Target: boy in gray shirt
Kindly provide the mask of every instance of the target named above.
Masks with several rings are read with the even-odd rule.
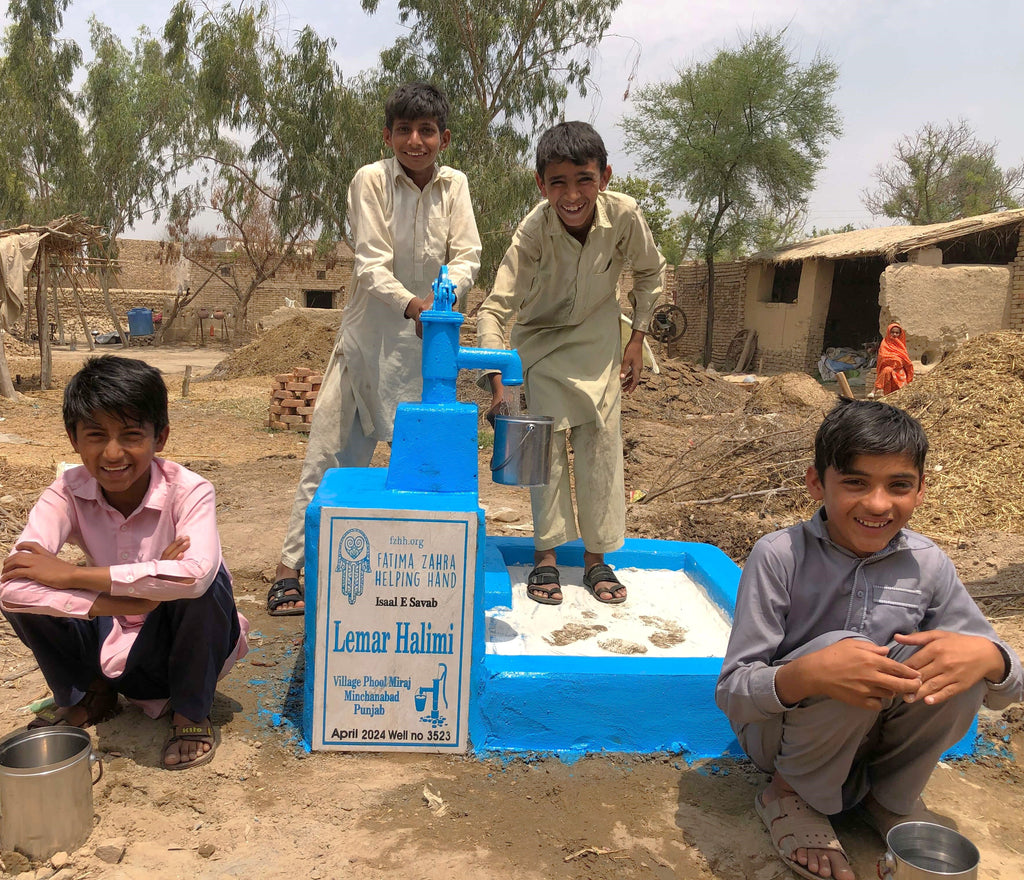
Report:
[[[981,703],[997,710],[1023,698],[1021,660],[998,637],[959,579],[949,558],[930,539],[904,528],[924,494],[924,463],[929,443],[919,423],[903,411],[878,401],[843,401],[829,413],[816,434],[814,463],[805,474],[808,491],[823,506],[810,520],[761,538],[750,554],[739,585],[733,628],[716,691],[716,702],[729,719],[742,748],[757,766],[774,775],[754,803],[787,867],[804,877],[854,880],[854,873],[827,817],[859,804],[880,833],[924,810],[920,796],[940,755],[966,734]]]

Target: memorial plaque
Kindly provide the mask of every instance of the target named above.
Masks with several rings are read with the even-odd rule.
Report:
[[[465,752],[468,744],[468,707],[472,637],[473,594],[478,520],[474,512],[378,510],[323,507],[321,514],[316,619],[314,702],[311,747],[316,750],[405,750]]]

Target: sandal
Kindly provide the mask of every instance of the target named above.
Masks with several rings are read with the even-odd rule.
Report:
[[[117,691],[111,688],[104,682],[94,682],[86,691],[82,699],[71,707],[51,707],[42,711],[27,725],[27,729],[32,730],[53,726],[76,726],[84,728],[106,721],[118,714],[120,707]],[[79,725],[72,725],[67,716],[68,711],[81,707],[87,712],[83,723]]]
[[[541,604],[550,605],[560,605],[563,600],[561,595],[554,597],[554,593],[561,593],[560,576],[556,566],[537,566],[530,572],[527,585],[527,594],[529,598]]]
[[[203,725],[177,725],[171,724],[170,735],[163,745],[161,752],[161,762],[164,769],[169,770],[186,770],[211,761],[217,748],[217,739],[215,731],[210,723]],[[174,764],[166,764],[166,757],[170,747],[182,741],[193,741],[207,743],[211,746],[207,752],[198,754],[195,759]]]
[[[268,591],[267,602],[267,608],[269,616],[296,616],[305,614],[305,609],[293,607],[278,610],[283,605],[304,600],[304,589],[297,578],[282,578],[274,583]]]
[[[763,792],[755,796],[755,809],[769,831],[773,847],[788,869],[809,880],[822,880],[822,875],[813,872],[796,860],[795,854],[798,849],[826,850],[843,857],[849,865],[850,860],[838,839],[828,817],[816,810],[795,793],[781,797],[767,804],[762,799]],[[832,864],[832,877],[836,867]]]
[[[591,593],[598,602],[605,604],[620,604],[625,602],[627,597],[614,595],[615,589],[606,586],[598,587],[602,582],[615,584],[619,586],[623,586],[611,568],[603,563],[598,563],[587,569],[583,579],[584,585]]]

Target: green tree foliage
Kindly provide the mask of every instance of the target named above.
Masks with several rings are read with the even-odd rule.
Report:
[[[591,67],[590,56],[603,37],[621,0],[505,0],[501,3],[472,2],[468,0],[398,0],[399,20],[409,28],[408,33],[381,54],[382,82],[392,85],[411,79],[429,79],[444,90],[452,105],[452,144],[443,160],[467,173],[483,247],[480,284],[489,285],[516,223],[539,199],[528,150],[533,138],[559,118],[571,88],[585,96]],[[375,13],[380,0],[361,0],[364,11]]]
[[[69,210],[70,195],[81,172],[83,157],[81,128],[74,112],[71,81],[81,60],[81,51],[75,42],[58,39],[69,0],[10,0],[7,13],[11,21],[3,37],[0,64],[0,84],[4,97],[4,109],[0,129],[0,220],[7,222],[44,222]]]
[[[714,320],[714,260],[720,253],[739,250],[750,238],[758,213],[785,214],[803,206],[824,158],[826,141],[841,132],[838,112],[831,100],[838,74],[837,66],[819,53],[810,63],[802,66],[786,43],[783,31],[751,33],[736,49],[722,49],[706,62],[698,62],[679,72],[675,80],[640,88],[634,100],[638,112],[622,121],[628,145],[666,191],[684,196],[694,208],[694,235],[708,268],[707,318],[704,352],[705,363],[711,363]]]
[[[878,188],[862,193],[862,202],[875,216],[883,216],[915,225],[928,224],[1018,207],[1024,197],[1024,165],[1003,170],[997,165],[995,155],[997,144],[980,141],[967,121],[962,119],[939,126],[928,123],[912,135],[904,136],[894,145],[894,158],[890,163],[878,166],[874,175]]]
[[[678,265],[685,258],[681,236],[682,231],[682,218],[674,216],[669,207],[664,188],[661,184],[634,175],[627,175],[621,178],[613,178],[609,188],[628,194],[636,200],[646,220],[656,244],[669,265]]]
[[[76,188],[81,211],[107,228],[113,241],[149,210],[159,219],[162,207],[168,203],[175,178],[191,161],[188,149],[192,134],[192,100],[187,71],[170,63],[160,42],[142,29],[129,51],[112,31],[94,17],[90,19],[90,39],[93,56],[78,104],[85,121],[85,170]]]
[[[276,30],[272,10],[265,3],[215,8],[178,0],[163,31],[170,46],[168,63],[186,69],[193,84],[198,133],[194,156],[211,169],[210,190],[179,193],[172,203],[172,227],[181,234],[193,212],[214,205],[243,251],[265,250],[265,242],[249,248],[248,239],[264,242],[270,222],[279,263],[303,240],[318,237],[322,251],[332,249],[344,224],[346,187],[355,166],[340,122],[350,118],[352,102],[342,87],[340,71],[333,59],[334,41],[322,39],[308,26],[294,35],[290,43]],[[251,267],[261,282],[277,268],[262,259]],[[248,303],[256,288],[246,285],[239,302],[240,319],[244,322]]]

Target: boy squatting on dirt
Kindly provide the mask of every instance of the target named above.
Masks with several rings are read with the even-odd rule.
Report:
[[[166,388],[159,371],[140,361],[109,356],[90,358],[64,389],[63,417],[69,438],[83,465],[68,469],[43,491],[0,575],[0,608],[18,636],[33,653],[58,706],[55,717],[34,719],[29,728],[58,724],[86,727],[114,715],[120,692],[154,718],[172,711],[170,734],[163,747],[161,762],[166,769],[180,770],[206,763],[213,757],[217,739],[209,717],[217,682],[247,650],[248,622],[237,611],[217,532],[214,490],[207,480],[177,464],[158,457],[169,435]],[[59,559],[56,555],[65,543],[81,548],[88,563],[82,566]]]
[[[827,817],[860,804],[865,819],[883,835],[894,825],[926,813],[920,796],[941,754],[966,734],[981,703],[998,710],[1023,697],[1021,660],[996,634],[959,579],[950,559],[929,539],[904,527],[924,497],[924,464],[929,443],[919,423],[903,411],[878,401],[842,401],[828,414],[817,432],[813,465],[805,473],[808,491],[823,507],[808,521],[763,537],[755,544],[740,579],[733,627],[715,697],[728,718],[742,748],[757,766],[774,776],[754,802],[780,856],[799,876],[852,880],[854,873]]]
[[[522,358],[528,407],[534,414],[554,417],[551,476],[547,485],[530,489],[535,529],[535,566],[528,579],[528,596],[544,605],[562,602],[555,548],[582,535],[584,546],[584,584],[600,603],[624,603],[627,591],[604,560],[604,554],[622,546],[625,530],[625,496],[620,418],[621,392],[633,392],[641,379],[643,340],[662,286],[665,262],[634,199],[606,189],[612,172],[601,136],[584,122],[564,122],[544,132],[537,146],[536,181],[544,200],[520,222],[478,317],[478,340],[481,347],[505,348],[505,329],[515,316],[509,342]],[[622,353],[617,281],[626,259],[633,265],[632,334]],[[484,376],[492,385],[490,416],[502,410],[505,393],[498,373]],[[573,509],[566,441],[570,429],[574,456],[576,514]]]
[[[348,215],[355,244],[352,290],[317,399],[305,458],[280,559],[268,597],[268,612],[275,616],[303,614],[305,594],[298,575],[304,564],[305,511],[327,468],[369,466],[378,441],[391,442],[395,412],[398,402],[419,400],[422,392],[420,314],[432,304],[431,284],[446,263],[458,297],[468,295],[479,269],[481,248],[465,174],[446,166],[436,166],[437,155],[450,144],[451,132],[447,129],[448,101],[437,88],[424,82],[401,85],[386,101],[383,139],[395,156],[359,168],[348,189]]]

